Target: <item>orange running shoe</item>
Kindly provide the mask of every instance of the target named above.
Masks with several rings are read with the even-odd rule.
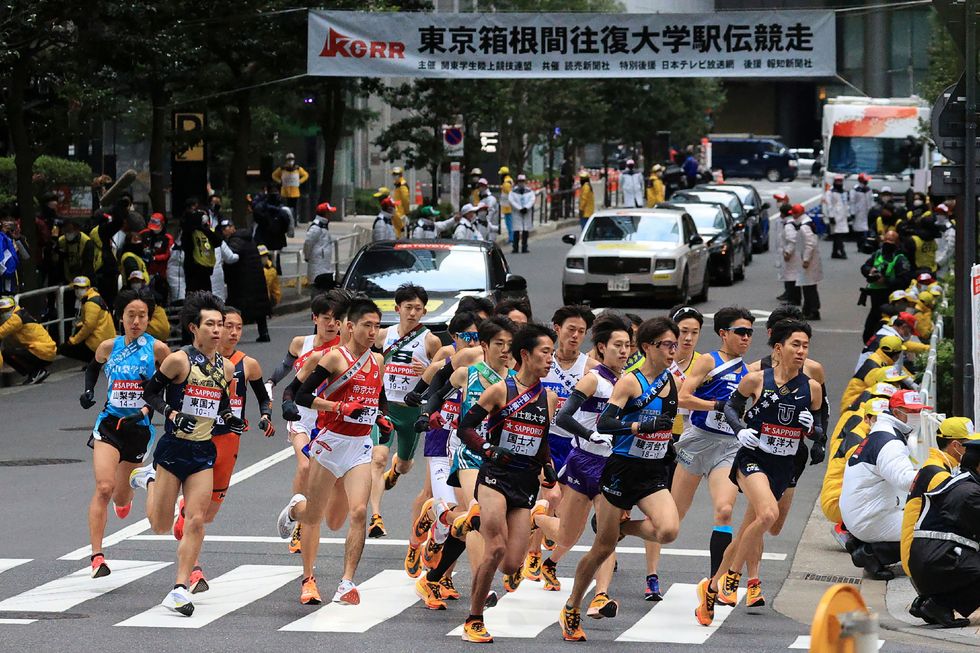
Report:
[[[428,581],[425,576],[421,576],[415,583],[415,593],[423,602],[425,608],[432,610],[445,610],[447,606],[441,595],[441,584]]]
[[[586,641],[586,636],[581,626],[581,616],[580,609],[576,608],[570,608],[566,605],[562,609],[559,615],[559,621],[561,628],[564,641]]]
[[[100,578],[108,575],[112,572],[105,561],[104,555],[102,553],[98,553],[91,556],[91,578]]]
[[[440,579],[439,584],[441,587],[441,598],[448,600],[456,600],[460,599],[460,593],[455,587],[452,579],[450,575],[447,575]]]
[[[201,567],[195,564],[189,577],[189,590],[191,594],[201,593],[209,590],[209,586],[206,580]]]
[[[119,519],[125,519],[131,511],[132,505],[132,499],[127,505],[123,506],[118,506],[114,504],[113,505],[115,513]]]
[[[760,579],[756,578],[748,579],[746,598],[746,606],[752,608],[766,606],[765,598],[762,592]]]
[[[173,534],[176,540],[180,541],[183,537],[184,517],[184,510],[185,504],[184,497],[181,495],[178,500],[176,517],[173,526]]]
[[[404,561],[404,567],[408,575],[412,578],[418,578],[421,573],[422,568],[421,553],[421,548],[409,545],[406,554]]]
[[[480,518],[480,507],[478,502],[474,501],[470,504],[467,513],[456,518],[453,523],[450,531],[452,536],[462,541],[471,530],[479,530]]]
[[[697,586],[697,592],[699,604],[695,611],[695,615],[698,623],[704,626],[710,626],[714,617],[714,607],[718,594],[717,592],[710,589],[710,579],[706,578],[700,581]]]
[[[741,574],[729,570],[722,578],[719,584],[719,590],[717,599],[717,603],[725,606],[734,607],[738,601],[738,590],[740,582]]]
[[[301,604],[308,605],[319,605],[321,602],[321,598],[315,578],[312,576],[303,580],[300,599]]]
[[[541,580],[542,568],[542,557],[540,553],[529,552],[526,557],[523,567],[523,574],[526,579],[537,582]]]
[[[291,553],[301,553],[301,524],[297,524],[292,533],[288,547],[288,551]]]
[[[543,588],[546,591],[560,591],[561,585],[559,578],[557,576],[557,564],[550,557],[541,564],[541,577],[544,583]]]
[[[489,633],[486,628],[482,618],[471,619],[469,617],[464,624],[462,640],[475,643],[489,643],[493,642],[493,638]]]
[[[421,542],[426,538],[433,521],[431,514],[431,509],[434,502],[434,498],[429,498],[423,504],[419,513],[413,522],[412,534],[417,542]]]

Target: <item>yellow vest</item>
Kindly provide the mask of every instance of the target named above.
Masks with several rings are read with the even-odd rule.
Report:
[[[502,181],[500,191],[501,199],[500,203],[501,209],[501,213],[505,215],[510,214],[512,210],[510,205],[508,196],[513,187],[513,178],[509,175],[505,175]]]
[[[826,468],[820,495],[820,500],[822,512],[829,521],[836,524],[842,521],[839,504],[842,486],[843,475],[847,460],[861,441],[867,436],[868,428],[861,411],[848,411],[847,415],[842,415],[838,423],[838,428],[831,439]]]
[[[910,550],[916,523],[921,515],[924,494],[933,490],[941,483],[951,476],[950,457],[938,449],[930,448],[927,458],[919,470],[913,482],[903,513],[900,549],[902,566],[908,576],[910,575],[908,564]]]
[[[100,236],[98,227],[95,227],[90,231],[89,236],[94,245],[93,267],[95,272],[98,272],[101,268],[103,263],[102,259],[103,253],[103,244]]]
[[[126,260],[134,261],[138,269],[142,272],[144,281],[149,282],[149,275],[147,267],[144,260],[139,256],[132,252],[125,252],[120,258],[120,269],[124,272],[126,268]],[[128,278],[123,278],[124,285],[128,282]],[[128,273],[123,276],[128,277]]]

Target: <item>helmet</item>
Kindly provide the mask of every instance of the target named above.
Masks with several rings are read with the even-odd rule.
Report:
[[[871,179],[871,177],[865,173],[860,173],[857,178],[859,182],[864,183],[868,183]]]
[[[381,198],[386,197],[390,195],[390,190],[386,187],[383,186],[378,188],[376,192],[372,196],[376,198]]]
[[[472,176],[479,176],[483,174],[481,169],[476,167],[474,167],[470,172],[471,177]]]
[[[70,287],[78,289],[91,287],[91,283],[89,278],[84,276],[78,276],[73,278],[70,284],[69,283]]]
[[[506,166],[501,166],[498,171],[499,176],[500,175],[509,175],[510,173],[509,168]]]
[[[398,166],[394,166],[391,170],[392,175],[400,175],[404,172],[402,167]]]
[[[14,308],[16,305],[14,298],[9,296],[0,297],[0,311],[6,311]]]

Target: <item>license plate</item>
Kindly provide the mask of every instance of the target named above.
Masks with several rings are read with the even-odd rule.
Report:
[[[630,288],[630,279],[627,277],[616,277],[608,280],[607,285],[608,290],[614,292],[627,292]]]

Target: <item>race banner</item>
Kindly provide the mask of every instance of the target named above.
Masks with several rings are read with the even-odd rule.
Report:
[[[832,11],[719,12],[698,14],[489,13],[441,13],[310,11],[308,23],[308,74],[316,76],[349,76],[476,78],[697,77],[790,78],[835,76],[836,70],[835,18]]]

